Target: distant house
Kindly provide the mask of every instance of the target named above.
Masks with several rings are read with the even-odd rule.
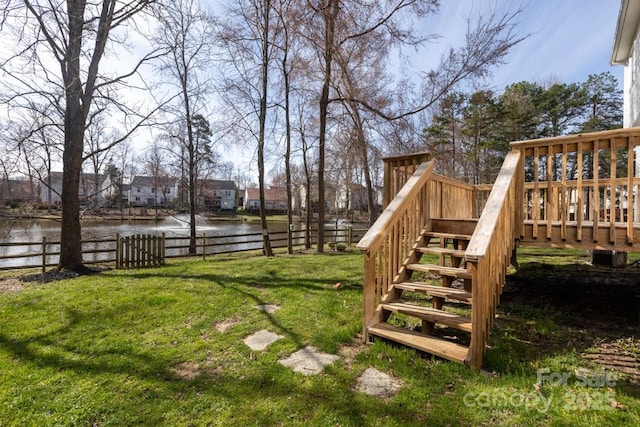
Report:
[[[104,185],[106,176],[103,174],[81,173],[80,178],[79,192],[80,204],[83,206],[100,206],[104,200]],[[45,177],[40,186],[40,199],[43,203],[50,204],[61,204],[62,182],[62,172],[51,172],[49,176]]]
[[[11,202],[17,202],[36,201],[38,193],[36,186],[31,183],[31,181],[23,179],[8,179],[0,179],[0,203],[5,204]]]
[[[336,211],[354,210],[361,211],[366,211],[368,208],[368,199],[366,187],[358,184],[353,184],[349,185],[343,184],[338,186],[336,193],[336,198],[335,205]]]
[[[640,2],[633,0],[622,0],[615,34],[611,60],[612,65],[624,65],[624,127],[631,127],[640,126]],[[636,147],[636,157],[635,162],[636,176],[640,176],[640,147]],[[640,221],[640,213],[637,209],[635,221]]]
[[[267,188],[265,191],[265,207],[266,213],[287,213],[287,196],[285,188]],[[259,188],[248,188],[245,190],[244,205],[244,209],[249,212],[254,213],[260,213],[259,196]]]
[[[131,206],[167,207],[178,197],[178,182],[177,178],[165,177],[135,176],[130,185],[128,201]]]
[[[234,181],[220,180],[211,180],[207,179],[198,181],[197,189],[198,199],[198,204],[206,209],[217,211],[224,210],[234,210],[236,207],[236,187]]]

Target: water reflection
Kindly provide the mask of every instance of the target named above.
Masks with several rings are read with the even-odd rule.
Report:
[[[114,220],[83,220],[82,225],[82,236],[84,256],[85,263],[113,258],[113,253],[105,254],[105,250],[113,250],[115,246],[114,240],[117,234],[124,236],[136,234],[144,234],[165,235],[167,239],[167,256],[186,255],[190,232],[188,216],[178,215],[165,218],[159,221],[149,220],[122,221]],[[29,254],[33,257],[0,260],[0,268],[12,266],[37,265],[42,262],[41,254],[43,238],[47,240],[47,253],[59,253],[59,245],[52,243],[60,240],[60,222],[56,220],[42,219],[12,220],[0,219],[0,243],[22,244],[18,246],[0,246],[0,256],[7,256],[23,254]],[[210,221],[199,215],[196,219],[196,232],[200,246],[204,237],[207,245],[212,245],[206,249],[209,255],[230,250],[239,251],[257,249],[261,249],[260,225],[259,221],[244,221],[238,220]],[[286,246],[287,223],[273,222],[268,225],[270,233],[282,233],[272,236],[273,246]],[[344,230],[351,224],[342,223],[327,224],[327,238],[337,241],[332,230],[336,228]],[[303,224],[295,223],[295,244],[303,244]],[[55,256],[49,256],[46,261],[53,264],[57,261]],[[170,248],[177,245],[177,249]]]

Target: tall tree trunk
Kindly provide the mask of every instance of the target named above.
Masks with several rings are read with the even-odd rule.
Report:
[[[325,158],[326,133],[332,65],[335,40],[335,28],[337,16],[339,9],[339,0],[330,0],[323,11],[325,30],[324,56],[325,66],[323,84],[319,104],[319,120],[320,124],[319,135],[318,172],[318,200],[319,204],[318,223],[318,230],[317,253],[324,253],[324,233],[325,211],[325,184],[324,180]]]
[[[286,45],[283,53],[282,66],[284,83],[285,109],[285,124],[286,138],[285,161],[286,186],[287,198],[287,250],[288,254],[293,254],[293,223],[292,200],[292,189],[291,166],[290,162],[291,156],[291,131],[290,108],[290,76],[287,68],[288,56],[288,45]],[[288,35],[285,35],[285,40],[288,41]]]
[[[263,251],[265,256],[273,256],[273,253],[270,241],[266,216],[265,195],[265,170],[264,157],[265,135],[267,108],[268,82],[269,39],[269,19],[271,4],[271,0],[265,0],[263,5],[264,31],[262,35],[261,92],[259,118],[258,164],[259,174],[259,194],[260,216],[263,244]]]
[[[84,137],[84,122],[79,106],[75,108],[68,104],[65,116],[65,146],[63,154],[62,191],[61,193],[62,207],[60,253],[58,269],[63,270],[84,271],[82,256],[79,193],[79,186],[82,163],[82,157]]]
[[[287,254],[293,254],[293,193],[291,187],[291,120],[289,108],[289,74],[286,70],[286,55],[285,58],[282,62],[284,73],[284,83],[285,87],[284,92],[284,107],[287,147],[285,151],[284,162],[285,172],[287,176],[287,224],[289,225],[287,228]]]

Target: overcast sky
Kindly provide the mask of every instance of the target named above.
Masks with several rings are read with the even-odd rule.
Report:
[[[520,81],[544,82],[551,76],[564,83],[584,82],[589,75],[609,71],[614,74],[622,88],[623,66],[610,66],[610,60],[616,26],[621,0],[446,0],[441,2],[441,11],[426,23],[429,27],[426,32],[444,36],[438,43],[443,46],[459,45],[460,38],[464,36],[465,22],[466,17],[478,13],[479,8],[486,8],[492,5],[513,10],[522,4],[523,12],[519,17],[519,33],[531,35],[513,50],[507,57],[508,63],[495,69],[493,80],[494,89],[500,91],[508,84]]]

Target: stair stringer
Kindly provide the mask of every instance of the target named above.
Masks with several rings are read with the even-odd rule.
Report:
[[[431,224],[430,220],[422,230],[419,237],[416,238],[406,258],[402,263],[392,282],[394,284],[409,280],[414,272],[406,267],[407,265],[419,262],[423,254],[416,249],[422,247],[426,242],[425,233],[431,231]],[[368,321],[366,325],[367,327],[375,325],[379,323],[387,321],[390,315],[383,310],[382,305],[391,301],[396,300],[401,297],[404,290],[391,286],[389,290],[381,299],[373,314]]]

